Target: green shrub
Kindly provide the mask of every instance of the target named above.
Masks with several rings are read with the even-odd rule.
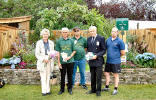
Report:
[[[99,14],[99,12],[98,11],[94,9],[88,10],[88,7],[84,5],[80,5],[76,3],[67,3],[62,7],[57,7],[57,9],[56,10],[52,8],[50,9],[45,9],[41,11],[38,13],[39,19],[37,21],[35,31],[33,35],[38,35],[36,39],[37,39],[41,36],[39,36],[40,32],[43,28],[46,28],[50,30],[59,30],[63,27],[69,27],[67,28],[71,29],[75,27],[79,27],[83,30],[86,30],[92,25],[96,26],[98,30],[98,34],[102,34],[101,35],[106,37],[107,39],[110,36],[111,30],[116,21],[112,20],[109,20],[105,19],[103,15]],[[33,38],[30,40],[34,40],[34,42],[38,41]]]

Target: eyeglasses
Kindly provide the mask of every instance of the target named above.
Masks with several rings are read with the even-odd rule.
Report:
[[[119,31],[112,31],[112,33],[117,33]]]
[[[67,32],[61,32],[64,33],[69,33]]]
[[[76,33],[81,32],[79,31],[73,31]]]
[[[94,31],[88,31],[91,32],[96,32]]]

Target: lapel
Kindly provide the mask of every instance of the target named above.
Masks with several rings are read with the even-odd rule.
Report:
[[[42,39],[41,44],[41,49],[44,54],[45,54],[45,49],[44,44]],[[50,52],[53,48],[52,46],[53,46],[52,42],[48,40]]]
[[[92,46],[96,46],[96,44],[98,40],[99,35],[97,33],[97,35],[93,43],[92,42]]]
[[[95,39],[95,44],[97,41],[99,36],[98,33]]]
[[[40,47],[42,53],[45,54],[45,50],[43,41],[42,39],[40,43],[41,47],[40,45],[41,49]]]

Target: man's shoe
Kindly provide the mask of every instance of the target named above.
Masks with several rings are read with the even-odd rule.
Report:
[[[74,87],[74,85],[72,85],[72,90]]]
[[[109,88],[104,88],[100,90],[103,91],[107,91],[107,92],[111,89]]]
[[[96,92],[96,96],[101,96],[101,92]]]
[[[115,95],[119,92],[116,90],[114,90],[112,94],[113,95]]]
[[[42,93],[42,96],[46,96],[46,93]]]
[[[48,92],[47,95],[51,95],[51,92]]]
[[[68,91],[71,96],[73,94],[71,89],[70,91]]]
[[[82,86],[80,83],[79,86]]]
[[[86,89],[87,91],[88,88],[85,84],[83,85],[81,85],[83,89]]]
[[[87,94],[91,94],[96,93],[91,90],[85,93]]]
[[[60,91],[59,90],[58,95],[62,95],[60,94],[64,93],[64,91]]]

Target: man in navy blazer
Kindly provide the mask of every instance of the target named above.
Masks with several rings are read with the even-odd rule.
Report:
[[[91,75],[91,90],[86,93],[89,94],[96,93],[97,96],[101,96],[101,87],[102,73],[102,69],[104,62],[104,60],[103,55],[104,55],[106,51],[105,44],[105,38],[97,34],[97,28],[94,26],[90,26],[89,31],[89,32],[91,35],[87,40],[87,50],[88,52],[92,52],[94,55],[91,60],[89,60],[90,71]]]

